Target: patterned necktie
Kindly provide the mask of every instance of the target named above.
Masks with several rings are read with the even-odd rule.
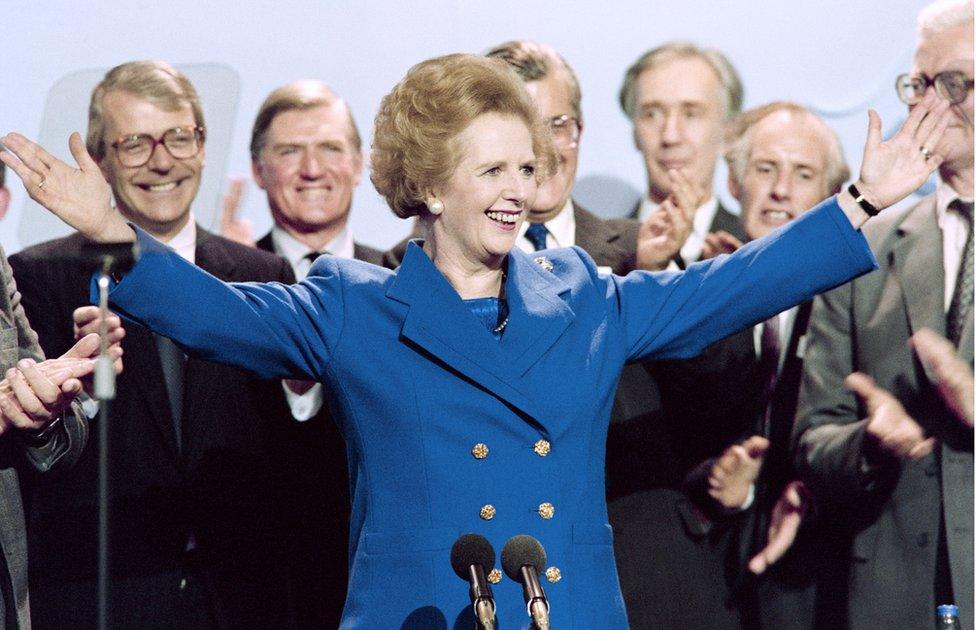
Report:
[[[947,337],[954,345],[958,346],[967,318],[971,312],[974,298],[973,255],[973,203],[956,199],[949,205],[949,209],[956,210],[964,221],[967,231],[967,239],[956,280],[955,287],[946,318],[946,327]]]
[[[779,316],[775,315],[763,323],[760,345],[761,349],[760,358],[760,368],[764,381],[763,404],[763,435],[769,437],[771,429],[770,423],[771,417],[772,400],[778,377],[778,373],[780,353]]]
[[[530,223],[525,235],[525,236],[533,246],[535,251],[543,250],[547,248],[547,236],[549,232],[545,225],[541,223]]]

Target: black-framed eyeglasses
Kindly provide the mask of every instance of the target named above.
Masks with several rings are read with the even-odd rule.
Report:
[[[567,115],[562,115],[549,119],[548,125],[554,144],[560,148],[575,148],[578,142],[580,133],[580,124],[577,118]]]
[[[949,101],[953,104],[959,104],[965,100],[969,91],[974,88],[974,80],[961,71],[952,70],[939,73],[932,78],[925,76],[915,76],[907,74],[899,75],[896,80],[896,89],[900,100],[907,105],[915,105],[923,99],[926,89],[930,86],[934,86],[937,94],[941,98]]]
[[[196,156],[199,152],[205,140],[205,128],[192,125],[184,127],[176,127],[168,130],[159,137],[155,138],[148,134],[124,135],[110,145],[116,150],[119,161],[124,167],[140,167],[148,163],[157,145],[162,144],[174,159],[187,159]]]

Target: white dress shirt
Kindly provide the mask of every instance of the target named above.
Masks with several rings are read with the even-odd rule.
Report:
[[[954,291],[958,273],[968,236],[971,230],[966,220],[962,218],[958,211],[948,211],[949,204],[957,198],[971,203],[973,199],[966,199],[960,195],[946,183],[940,181],[937,188],[936,197],[936,207],[937,221],[943,237],[943,256],[945,288],[944,301],[944,309],[948,312]]]
[[[275,225],[272,230],[271,237],[275,251],[290,263],[298,281],[304,280],[313,264],[305,255],[315,251],[279,226]],[[283,389],[294,419],[300,422],[307,421],[316,415],[322,407],[324,402],[321,383],[316,383],[303,394],[297,394],[283,383]],[[350,259],[354,258],[354,241],[350,230],[346,225],[341,232],[326,245],[325,250],[328,254],[342,258]]]

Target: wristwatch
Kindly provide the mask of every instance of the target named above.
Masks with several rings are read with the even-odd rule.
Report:
[[[855,201],[862,210],[870,216],[874,217],[881,211],[870,203],[852,182],[848,188],[848,192],[851,194]]]

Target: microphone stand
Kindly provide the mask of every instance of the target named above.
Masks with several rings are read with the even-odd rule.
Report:
[[[105,256],[102,261],[101,269],[97,282],[99,293],[100,323],[99,327],[100,343],[100,352],[96,363],[94,375],[94,398],[99,402],[98,489],[98,592],[97,625],[99,630],[108,630],[109,572],[109,477],[108,462],[110,401],[114,399],[116,394],[116,377],[113,362],[108,353],[107,327],[109,274],[114,263],[113,256]]]

